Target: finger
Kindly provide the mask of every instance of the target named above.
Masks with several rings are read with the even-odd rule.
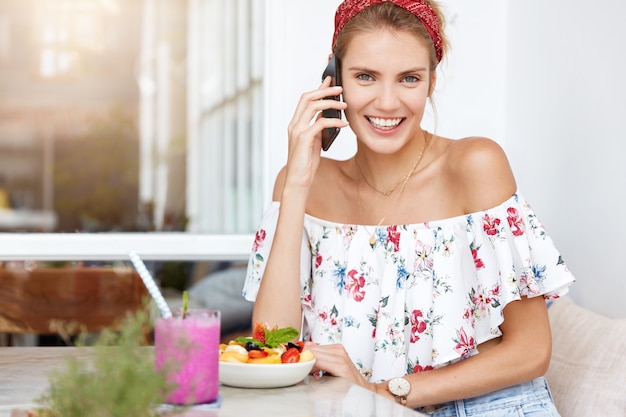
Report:
[[[313,153],[317,153],[321,148],[321,138],[323,130],[329,128],[343,128],[349,125],[347,122],[340,119],[330,118],[322,118],[320,114],[314,122],[305,126],[300,126],[292,130],[289,139],[289,154],[297,148],[304,146],[310,149]]]
[[[338,118],[332,115],[325,115],[324,112],[326,110],[336,110],[340,112],[345,110],[348,106],[342,102],[334,102],[337,104],[325,105],[328,103],[324,103],[322,110],[317,111],[313,118],[310,122],[311,125],[316,121],[322,118],[329,120],[342,121],[341,126],[336,127],[346,127],[349,123],[348,121],[343,119],[340,113]],[[335,100],[323,100],[321,101],[330,102]]]
[[[304,348],[314,348],[320,345],[319,344],[310,341],[306,341],[304,345]]]
[[[295,109],[293,120],[297,120],[306,119],[311,120],[317,111],[327,108],[332,108],[326,106],[334,106],[338,103],[344,103],[338,100],[328,100],[321,102],[326,98],[340,96],[343,87],[337,86],[335,87],[325,87],[315,90],[303,93]]]
[[[323,129],[328,128],[344,128],[350,125],[346,120],[334,118],[329,118],[323,117],[321,110],[316,116],[314,121],[311,122],[310,127],[315,135],[319,134]]]
[[[319,100],[319,103],[312,106],[315,112],[306,122],[299,120],[293,120],[288,127],[288,131],[290,143],[297,143],[314,141],[316,137],[321,137],[322,130],[326,128],[344,128],[350,125],[346,120],[337,118],[324,118],[322,111],[328,108],[336,109],[341,111],[347,107],[345,103],[332,100]],[[323,101],[327,103],[321,103]]]

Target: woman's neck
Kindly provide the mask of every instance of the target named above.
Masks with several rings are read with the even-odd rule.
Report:
[[[433,140],[433,136],[424,131],[420,138],[413,141],[401,150],[391,155],[376,153],[372,152],[368,148],[361,146],[354,157],[355,167],[355,178],[365,183],[365,185],[377,192],[385,196],[390,196],[400,188],[405,186],[410,177],[416,173],[420,168],[423,159]]]

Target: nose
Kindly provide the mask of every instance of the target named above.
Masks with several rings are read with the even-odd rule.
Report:
[[[375,102],[376,108],[382,111],[392,111],[398,109],[400,100],[398,93],[395,89],[394,83],[381,83],[376,93],[376,97]]]

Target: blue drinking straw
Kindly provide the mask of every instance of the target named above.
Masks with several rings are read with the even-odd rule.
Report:
[[[168,318],[172,317],[172,313],[161,293],[158,288],[155,281],[147,269],[144,263],[135,251],[130,251],[129,256],[131,261],[156,304],[160,311],[163,318]]]

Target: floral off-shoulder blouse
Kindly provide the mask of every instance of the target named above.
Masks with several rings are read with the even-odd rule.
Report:
[[[342,343],[362,375],[373,382],[443,366],[474,354],[478,344],[501,335],[499,326],[503,321],[503,308],[523,296],[532,297],[557,298],[565,294],[574,279],[533,210],[519,193],[494,208],[466,215],[424,223],[383,226],[367,226],[336,223],[305,215],[300,277],[303,317],[303,339],[323,344]],[[256,235],[242,296],[251,301],[255,300],[270,250],[279,212],[279,202],[273,202],[265,214]]]

